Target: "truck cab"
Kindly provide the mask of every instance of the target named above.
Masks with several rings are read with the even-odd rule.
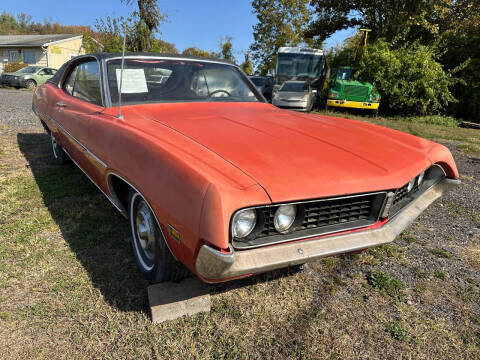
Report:
[[[355,71],[352,67],[346,66],[344,67],[336,68],[332,70],[328,93],[326,106],[327,110],[331,107],[338,108],[343,108],[362,109],[372,111],[377,114],[380,103],[381,97],[376,91],[371,83],[358,81],[353,79]]]

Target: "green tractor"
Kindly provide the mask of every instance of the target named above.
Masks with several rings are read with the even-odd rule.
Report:
[[[381,97],[376,91],[371,83],[352,80],[354,69],[348,66],[333,69],[330,80],[326,106],[327,110],[331,107],[334,108],[346,108],[371,110],[376,116],[380,103]]]
[[[370,112],[377,116],[381,98],[380,94],[376,91],[371,83],[357,81],[353,79],[354,72],[354,68],[350,66],[345,66],[332,69],[329,85],[326,107],[327,112],[330,107],[335,108],[339,108],[362,109]],[[362,34],[359,47],[352,63],[357,63],[363,54],[363,51],[367,44],[367,39],[370,29],[359,29]]]

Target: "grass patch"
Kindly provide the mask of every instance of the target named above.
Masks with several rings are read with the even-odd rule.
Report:
[[[446,277],[445,273],[437,271],[435,271],[434,274],[434,276],[442,280],[445,280],[446,278]]]
[[[0,319],[3,320],[7,320],[9,316],[9,315],[8,311],[1,311],[0,314]]]
[[[370,250],[374,257],[378,259],[392,258],[399,259],[403,258],[404,257],[405,249],[399,247],[395,245],[388,244],[384,244],[379,246],[378,246]]]
[[[404,285],[398,280],[387,274],[383,272],[377,271],[369,274],[367,278],[368,283],[375,289],[380,291],[385,294],[395,299],[400,301],[404,301],[405,297],[403,291]]]
[[[408,330],[404,327],[402,323],[398,321],[395,321],[387,325],[386,330],[392,337],[393,338],[400,341],[404,341],[408,340],[409,336],[409,334]]]
[[[407,231],[403,231],[400,236],[402,240],[403,240],[410,244],[416,243],[422,245],[423,247],[426,243],[426,242],[419,239],[415,236]]]
[[[452,256],[452,254],[445,250],[441,248],[432,248],[428,250],[430,253],[440,258],[450,259]]]

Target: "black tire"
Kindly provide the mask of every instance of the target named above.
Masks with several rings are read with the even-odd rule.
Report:
[[[189,272],[187,268],[173,257],[168,247],[155,217],[150,207],[142,195],[132,189],[129,194],[129,220],[132,238],[132,246],[136,263],[139,270],[147,281],[153,284],[170,281],[179,281],[188,276]]]
[[[34,90],[36,88],[37,84],[34,80],[27,80],[25,84],[26,88],[30,90]]]
[[[372,112],[373,117],[377,118],[378,116],[379,111],[380,110],[377,109],[373,110],[373,114]]]
[[[62,165],[68,163],[70,159],[61,146],[57,141],[54,136],[52,132],[50,132],[50,137],[51,141],[53,158],[56,164]]]

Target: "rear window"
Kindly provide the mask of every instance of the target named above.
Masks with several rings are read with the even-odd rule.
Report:
[[[287,92],[303,92],[308,90],[308,84],[306,83],[293,83],[287,82],[283,84],[283,85],[280,89],[280,91]]]

